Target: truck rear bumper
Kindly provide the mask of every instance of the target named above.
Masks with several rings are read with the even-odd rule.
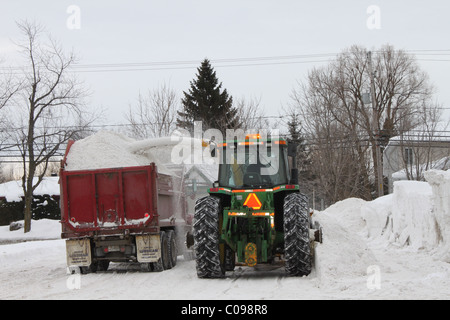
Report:
[[[61,238],[63,239],[82,238],[87,237],[94,238],[112,236],[120,236],[125,237],[130,235],[141,234],[157,234],[160,230],[159,226],[142,226],[138,225],[132,226],[129,225],[117,226],[113,228],[89,227],[79,228],[69,228],[62,220],[61,222],[63,227],[62,229]]]
[[[67,267],[88,267],[97,261],[105,260],[113,262],[128,262],[128,261],[145,263],[158,261],[161,256],[160,239],[160,233],[152,234],[131,235],[126,237],[120,236],[112,236],[90,237],[66,240]]]

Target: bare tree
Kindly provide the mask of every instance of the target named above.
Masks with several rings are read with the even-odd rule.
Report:
[[[336,121],[337,110],[332,107],[338,104],[337,97],[325,90],[318,94],[317,90],[318,70],[314,70],[308,77],[309,85],[300,84],[304,91],[293,91],[292,96],[294,107],[303,106],[300,110],[305,137],[309,152],[309,160],[312,164],[310,175],[314,179],[311,184],[327,201],[333,203],[351,196],[366,198],[370,197],[369,179],[365,160],[364,153],[369,148],[368,144],[351,125],[351,121]]]
[[[69,69],[75,62],[75,57],[73,53],[66,54],[57,41],[53,40],[38,24],[25,21],[17,24],[25,40],[18,44],[26,60],[26,65],[16,73],[17,81],[21,85],[11,98],[15,103],[6,109],[10,126],[10,134],[9,139],[15,143],[21,155],[24,173],[22,179],[25,206],[24,211],[24,232],[30,232],[31,226],[33,192],[41,182],[49,163],[67,141],[74,137],[75,133],[84,130],[94,119],[81,114],[86,111],[83,101],[88,93]],[[83,119],[81,124],[78,119]],[[42,170],[36,169],[42,166]]]
[[[247,99],[243,97],[236,101],[234,108],[237,110],[236,116],[239,120],[238,124],[239,128],[245,131],[252,130],[256,132],[262,129],[268,129],[269,125],[268,120],[264,118],[264,114],[261,109],[260,105],[261,99],[253,98]]]
[[[376,150],[382,134],[386,142],[399,132],[407,129],[399,124],[415,123],[420,112],[420,106],[432,96],[432,88],[429,84],[427,75],[420,70],[414,58],[403,51],[395,49],[391,46],[385,46],[375,53],[373,62],[374,70],[375,101],[369,105],[364,98],[371,90],[371,78],[368,52],[365,48],[354,46],[342,52],[336,59],[327,66],[315,69],[309,72],[306,83],[302,83],[293,91],[292,98],[294,106],[300,110],[304,122],[309,128],[309,136],[313,138],[318,150],[326,150],[329,155],[346,150],[344,156],[351,156],[348,162],[334,160],[333,165],[340,163],[348,168],[341,168],[338,173],[348,175],[351,184],[340,184],[341,195],[335,195],[337,201],[348,195],[359,196],[367,199],[371,198],[371,185],[378,185],[377,177],[369,179],[381,164],[377,162]],[[367,157],[369,149],[372,155],[371,159]],[[336,172],[328,178],[335,177]],[[343,150],[336,150],[337,146]]]
[[[403,132],[397,137],[395,142],[398,144],[404,171],[408,180],[424,180],[424,172],[434,168],[442,169],[448,166],[450,159],[450,143],[449,138],[446,134],[449,123],[442,120],[442,107],[436,103],[423,104],[422,111],[417,119],[417,125],[411,130]]]
[[[12,70],[7,68],[2,68],[0,72],[0,152],[10,147],[7,143],[8,125],[8,118],[6,112],[1,112],[1,109],[5,107],[11,100],[15,94],[19,89],[22,84],[15,82],[13,75],[14,74]],[[0,159],[0,165],[1,163],[1,157]]]
[[[146,96],[143,96],[139,93],[137,105],[129,107],[129,110],[125,117],[131,126],[130,132],[133,137],[142,139],[155,137],[168,136],[176,129],[176,117],[179,106],[179,99],[176,93],[170,86],[164,83],[157,88],[148,91]]]
[[[14,95],[19,89],[21,84],[15,83],[12,70],[11,71],[6,70],[6,69],[2,71],[2,77],[0,80],[0,109],[2,109],[11,99]]]

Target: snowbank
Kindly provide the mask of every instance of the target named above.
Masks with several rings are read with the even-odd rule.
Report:
[[[21,201],[23,196],[22,181],[18,180],[19,181],[11,181],[6,183],[0,184],[0,197],[5,197],[7,202],[11,202],[15,201],[17,202]],[[34,195],[46,195],[44,194],[53,195],[60,195],[60,188],[58,183],[59,179],[58,177],[44,177],[42,181],[39,185],[34,191]],[[37,183],[36,178],[34,178],[33,183]]]
[[[394,184],[394,194],[392,206],[392,235],[391,240],[396,241],[401,245],[410,245],[415,249],[432,249],[436,247],[437,243],[434,216],[432,210],[432,191],[430,186],[427,182],[405,181],[399,181]]]
[[[425,173],[425,177],[431,186],[432,188],[432,209],[435,219],[435,229],[437,240],[440,244],[436,254],[436,258],[450,263],[450,171],[444,171],[432,170]]]
[[[372,201],[366,203],[366,205],[361,208],[361,215],[362,219],[366,222],[366,227],[365,229],[367,238],[373,239],[382,236],[386,237],[390,236],[385,231],[392,219],[392,210],[393,194],[391,194],[386,196],[378,198]]]
[[[343,277],[360,277],[366,275],[368,266],[376,264],[376,259],[368,248],[365,241],[361,241],[359,234],[363,229],[365,225],[361,217],[361,210],[367,203],[366,201],[354,198],[350,198],[335,204],[323,212],[319,212],[313,215],[313,219],[319,222],[323,230],[323,244],[317,244],[315,252],[315,267],[317,276],[325,286],[332,285],[330,282],[338,282]]]
[[[9,231],[9,226],[0,226],[0,243],[10,243],[26,241],[39,240],[43,240],[60,239],[61,233],[61,226],[59,220],[40,219],[42,220],[31,220],[32,227],[30,232],[24,234],[23,227],[23,221],[18,221],[22,223],[22,228],[14,231]]]
[[[394,182],[394,193],[371,201],[352,198],[338,202],[324,211],[315,213],[312,218],[318,221],[323,229],[323,244],[317,244],[315,263],[316,272],[322,283],[330,284],[335,279],[345,277],[358,277],[366,273],[369,266],[381,264],[372,253],[371,247],[375,246],[383,248],[407,248],[416,252],[420,251],[445,262],[450,262],[450,172],[438,171],[429,171],[425,175],[428,182],[406,181]]]
[[[428,182],[408,181],[398,181],[394,183],[394,193],[368,203],[361,209],[361,215],[366,223],[366,235],[373,240],[382,240],[400,247],[407,246],[415,250],[425,250],[433,254],[439,252],[436,257],[444,261],[450,262],[450,172],[434,170],[424,173]]]

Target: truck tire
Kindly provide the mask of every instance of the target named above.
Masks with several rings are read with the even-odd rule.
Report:
[[[170,230],[165,233],[167,233],[168,243],[168,255],[170,267],[171,268],[175,267],[177,262],[177,250],[176,235],[174,231],[172,230]]]
[[[160,233],[161,252],[161,256],[158,260],[157,262],[147,263],[142,263],[141,266],[141,270],[147,272],[152,271],[157,272],[161,272],[168,268],[168,264],[167,243],[167,239],[166,232],[162,231]]]
[[[80,267],[80,273],[83,274],[96,273],[98,269],[98,262],[93,262],[88,266],[84,266]]]
[[[197,276],[200,278],[220,278],[224,277],[225,273],[224,269],[220,261],[219,238],[219,224],[220,198],[209,196],[197,200],[195,207],[194,221],[193,225],[194,237],[194,247],[196,258],[196,264]]]
[[[305,276],[310,274],[312,267],[312,263],[309,233],[309,220],[308,199],[305,195],[298,193],[293,193],[286,196],[284,203],[284,227],[285,267],[287,275],[292,276]]]
[[[164,271],[165,270],[167,270],[171,268],[171,266],[169,254],[169,241],[168,237],[167,232],[163,231],[162,230],[160,234],[161,236],[161,259]]]
[[[102,260],[98,261],[98,264],[97,271],[107,271],[109,266],[110,262],[109,260]]]

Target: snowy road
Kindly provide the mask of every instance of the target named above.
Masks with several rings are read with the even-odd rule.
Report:
[[[269,267],[236,267],[235,272],[227,272],[227,279],[197,279],[194,261],[185,261],[180,256],[176,268],[159,273],[141,273],[136,266],[124,264],[112,264],[107,272],[84,275],[70,275],[66,273],[64,240],[33,241],[13,244],[0,245],[0,299],[211,299],[409,299],[450,299],[450,274],[449,263],[434,260],[429,254],[405,248],[388,247],[372,242],[349,230],[349,226],[327,216],[323,218],[324,230],[324,243],[318,246],[315,269],[308,277],[298,278],[285,277],[283,268]]]
[[[60,237],[60,223],[53,220],[34,221],[31,232],[25,235],[19,231],[10,232],[8,226],[0,227],[0,299],[171,299],[192,300],[215,299],[233,300],[286,299],[441,299],[450,300],[450,222],[447,202],[449,198],[448,179],[440,183],[443,188],[423,193],[424,182],[398,183],[393,194],[370,202],[352,198],[336,203],[325,211],[312,215],[323,226],[323,243],[316,246],[313,272],[308,277],[285,277],[284,268],[271,266],[237,267],[234,272],[227,272],[226,279],[197,279],[194,261],[185,261],[180,255],[178,263],[173,269],[158,273],[142,273],[137,265],[111,264],[109,271],[83,275],[67,275],[66,270],[65,240],[49,240]],[[28,242],[11,243],[24,240]]]
[[[306,278],[285,278],[283,268],[278,268],[274,270],[256,270],[246,267],[237,267],[235,272],[229,272],[226,279],[219,279],[209,280],[197,278],[194,261],[185,261],[180,256],[176,268],[159,273],[141,273],[137,265],[119,264],[112,264],[107,272],[79,276],[66,274],[65,257],[65,245],[63,240],[48,240],[5,245],[0,246],[0,257],[1,261],[0,274],[0,299],[296,299],[317,297],[320,293],[317,283],[317,279],[313,276]],[[79,284],[79,289],[74,288]],[[277,295],[282,292],[281,296]]]

